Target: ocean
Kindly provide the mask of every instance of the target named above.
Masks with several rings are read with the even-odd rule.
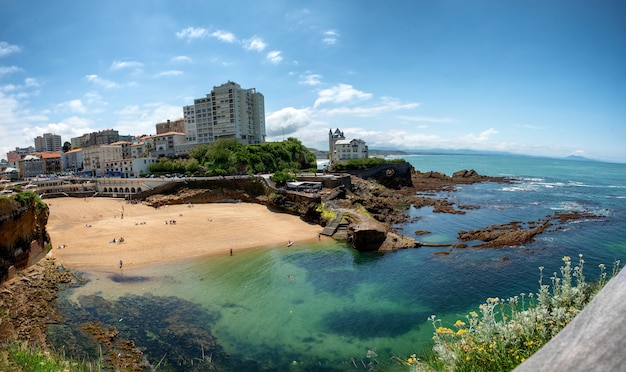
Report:
[[[538,221],[559,212],[583,212],[591,217],[568,221],[537,236],[533,242],[521,246],[502,248],[472,248],[478,242],[469,242],[468,248],[424,247],[381,254],[356,252],[344,243],[330,240],[286,248],[282,245],[222,256],[173,262],[142,268],[123,278],[95,273],[83,273],[90,281],[83,286],[62,291],[59,303],[68,321],[51,327],[51,339],[72,354],[82,356],[98,356],[98,347],[89,344],[80,333],[80,324],[97,320],[117,328],[122,338],[133,339],[153,365],[172,371],[206,370],[212,362],[226,370],[251,370],[338,371],[369,367],[375,370],[403,370],[395,360],[429,351],[434,329],[427,319],[432,315],[452,324],[474,310],[489,297],[505,298],[539,290],[539,267],[544,266],[544,285],[561,265],[563,256],[570,256],[576,264],[582,254],[586,278],[593,281],[600,273],[598,264],[606,264],[610,269],[616,260],[626,261],[626,164],[618,164],[515,156],[471,155],[412,155],[403,157],[419,171],[439,171],[449,175],[458,170],[473,169],[483,175],[512,177],[513,183],[485,183],[458,186],[455,191],[438,192],[433,197],[450,199],[459,205],[481,206],[462,215],[433,213],[432,208],[410,209],[411,222],[397,226],[401,233],[426,243],[456,243],[459,231],[512,222]],[[417,230],[429,231],[426,235],[415,236]]]

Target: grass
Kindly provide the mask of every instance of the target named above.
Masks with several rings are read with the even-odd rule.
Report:
[[[18,343],[12,343],[4,351],[3,356],[0,360],[0,369],[3,371],[11,371],[38,372],[61,371],[82,372],[103,371],[102,363],[98,362],[83,362],[77,361],[67,358],[61,353],[49,352],[36,347],[30,347],[24,344]]]
[[[479,312],[473,311],[451,325],[446,325],[434,315],[429,318],[435,330],[433,338],[434,344],[431,354],[421,360],[414,354],[405,361],[413,371],[510,371],[537,351],[569,323],[607,282],[606,265],[600,264],[600,279],[594,284],[587,283],[583,274],[584,260],[580,254],[578,264],[573,267],[570,256],[563,257],[564,264],[560,269],[560,275],[555,272],[550,278],[550,284],[545,284],[543,267],[540,267],[539,292],[519,295],[507,299],[491,298],[479,306]],[[616,275],[619,270],[620,262],[616,260],[612,275]]]

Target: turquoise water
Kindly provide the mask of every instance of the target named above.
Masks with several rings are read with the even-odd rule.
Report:
[[[424,351],[429,347],[433,329],[426,319],[433,314],[452,322],[473,310],[488,297],[506,297],[538,290],[539,266],[545,266],[547,274],[558,270],[562,257],[584,255],[586,276],[592,280],[598,273],[597,264],[626,259],[626,165],[518,157],[423,155],[405,157],[420,171],[437,170],[448,174],[461,169],[476,169],[480,174],[517,177],[512,184],[491,183],[459,186],[457,191],[437,194],[461,205],[481,205],[480,209],[470,210],[464,215],[438,214],[427,208],[410,210],[415,221],[399,227],[405,235],[414,236],[414,231],[426,230],[432,233],[415,238],[427,242],[455,242],[458,231],[514,221],[536,221],[559,211],[580,211],[592,213],[596,217],[568,222],[537,237],[536,241],[525,246],[499,249],[475,249],[425,248],[405,250],[382,255],[358,253],[342,243],[330,240],[289,247],[274,247],[203,259],[186,260],[124,272],[122,277],[87,272],[91,280],[87,285],[63,292],[64,307],[72,320],[58,337],[66,341],[71,328],[85,321],[98,320],[117,326],[123,337],[134,339],[154,365],[163,358],[170,370],[202,370],[200,356],[212,352],[213,360],[227,370],[354,370],[354,364],[385,370],[401,369],[392,359]],[[218,345],[207,346],[201,340],[213,336]],[[448,255],[433,255],[440,250],[450,251]]]

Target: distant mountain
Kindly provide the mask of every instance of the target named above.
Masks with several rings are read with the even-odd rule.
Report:
[[[564,158],[568,160],[585,161],[589,161],[593,162],[598,161],[593,159],[592,159],[577,155],[571,155]]]

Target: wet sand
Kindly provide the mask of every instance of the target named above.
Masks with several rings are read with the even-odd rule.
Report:
[[[179,259],[216,254],[229,255],[231,248],[234,255],[241,250],[266,246],[283,246],[286,250],[288,241],[292,240],[296,243],[317,240],[322,227],[302,221],[298,216],[273,212],[263,205],[244,203],[224,203],[165,206],[157,209],[143,204],[127,204],[124,200],[108,198],[59,198],[45,200],[51,210],[47,227],[52,243],[52,254],[61,265],[72,268],[114,272],[119,269],[121,259],[124,268],[132,268]]]

